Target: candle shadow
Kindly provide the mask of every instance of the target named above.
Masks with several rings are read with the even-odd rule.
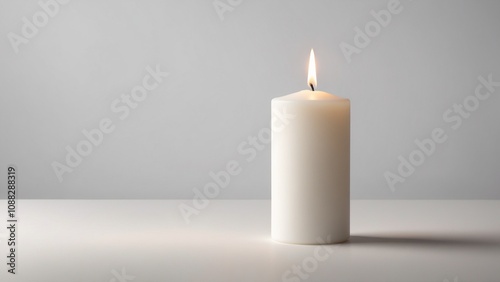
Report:
[[[458,236],[454,235],[450,236],[442,235],[400,235],[396,236],[392,235],[388,236],[380,235],[352,235],[349,240],[343,243],[349,245],[363,245],[386,246],[398,246],[433,247],[463,247],[486,248],[500,248],[500,238]]]

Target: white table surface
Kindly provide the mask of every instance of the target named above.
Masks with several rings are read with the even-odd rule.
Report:
[[[354,200],[351,204],[351,240],[344,244],[321,246],[293,245],[277,243],[270,239],[270,200],[214,200],[187,225],[179,213],[177,200],[21,200],[18,204],[18,272],[15,276],[6,273],[7,229],[0,230],[1,258],[0,281],[52,282],[61,281],[134,282],[187,281],[259,281],[458,281],[500,281],[500,201],[448,201]],[[0,210],[5,216],[7,208],[3,199],[0,205]]]

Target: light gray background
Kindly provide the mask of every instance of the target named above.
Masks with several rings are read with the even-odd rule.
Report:
[[[500,81],[500,1],[400,1],[403,9],[349,65],[338,46],[342,41],[353,45],[354,27],[362,27],[373,18],[369,11],[386,9],[388,1],[243,1],[220,19],[211,1],[86,1],[74,0],[66,4],[16,55],[6,35],[10,32],[20,34],[23,17],[31,18],[35,12],[41,10],[36,1],[2,1],[0,5],[0,142],[0,180],[5,190],[7,164],[18,166],[20,196],[24,198],[193,198],[193,187],[201,188],[210,181],[209,172],[221,170],[230,159],[239,161],[244,172],[232,178],[229,186],[221,191],[219,198],[270,198],[270,147],[267,143],[252,162],[247,162],[236,148],[250,136],[254,136],[270,122],[270,99],[306,88],[307,64],[310,47],[315,49],[318,69],[318,88],[351,99],[352,109],[351,193],[353,198],[481,198],[500,198],[500,126],[500,89],[484,102],[458,130],[452,131],[442,118],[443,112],[473,93],[480,76],[493,75],[494,80]],[[396,171],[399,155],[406,156],[416,148],[414,139],[428,137],[435,127],[445,128],[449,138],[422,166],[393,192],[384,178],[384,171]],[[81,130],[95,128],[103,117],[111,117],[117,128],[71,173],[60,184],[51,167],[53,161],[63,162],[68,145],[74,147],[83,137]],[[121,121],[109,109],[111,102],[141,83],[147,65],[157,66],[171,74],[127,119]]]

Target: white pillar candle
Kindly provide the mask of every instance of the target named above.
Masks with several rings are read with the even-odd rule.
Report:
[[[349,239],[350,223],[350,100],[319,91],[305,90],[292,94],[272,99],[272,239],[287,243],[308,244],[340,243]],[[314,54],[311,49],[308,83],[313,90],[316,86]],[[283,116],[289,117],[283,122]]]

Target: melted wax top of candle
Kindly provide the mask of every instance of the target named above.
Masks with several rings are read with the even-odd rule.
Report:
[[[281,100],[298,101],[308,100],[312,101],[317,100],[321,101],[328,100],[344,100],[346,99],[323,91],[302,90],[302,91],[297,92],[287,95],[278,98]]]

